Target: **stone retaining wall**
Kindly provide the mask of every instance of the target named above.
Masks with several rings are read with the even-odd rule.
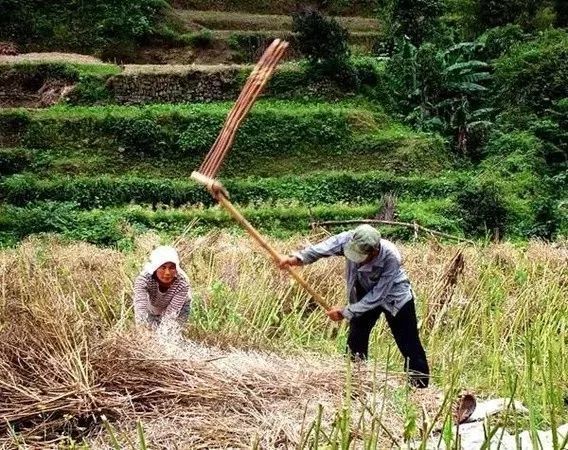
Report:
[[[169,67],[168,72],[158,69],[151,71],[146,67],[144,72],[136,73],[134,68],[130,67],[122,74],[109,78],[108,87],[117,103],[124,104],[205,102],[209,101],[234,99],[240,90],[243,79],[239,74],[243,68],[239,66],[223,66],[204,70],[200,68],[184,68],[174,72]]]

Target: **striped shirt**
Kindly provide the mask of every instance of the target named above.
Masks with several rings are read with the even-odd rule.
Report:
[[[135,279],[134,286],[134,301],[135,319],[137,324],[142,324],[148,322],[148,314],[155,315],[168,319],[176,319],[183,307],[191,302],[191,292],[189,284],[185,277],[179,275],[165,292],[160,292],[159,287],[159,283],[149,274],[141,274]]]

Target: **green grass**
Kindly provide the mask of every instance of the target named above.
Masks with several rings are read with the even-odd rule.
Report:
[[[118,65],[106,63],[102,64],[79,64],[71,63],[69,65],[78,71],[80,75],[85,75],[98,76],[102,77],[120,74],[122,70]]]

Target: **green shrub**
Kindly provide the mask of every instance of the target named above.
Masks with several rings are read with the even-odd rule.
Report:
[[[209,30],[203,30],[190,34],[187,40],[189,44],[195,48],[200,49],[206,49],[211,47],[214,41],[213,33]]]
[[[513,108],[541,114],[553,106],[555,101],[568,97],[568,32],[560,30],[554,30],[542,34],[538,38],[516,47],[495,62],[495,96],[496,102],[502,109]]]
[[[535,216],[534,219],[534,225],[527,230],[526,233],[527,237],[551,240],[556,237],[557,233],[561,228],[561,224],[563,220],[563,214],[561,202],[549,196],[540,196],[534,203]]]
[[[521,172],[541,172],[544,167],[544,163],[542,142],[530,132],[516,131],[512,131],[508,133],[494,133],[485,148],[485,154],[486,158],[482,165],[485,170],[499,173],[502,177],[507,177],[513,174]]]
[[[510,213],[504,195],[499,187],[496,183],[489,181],[472,181],[458,194],[456,200],[457,210],[463,228],[466,233],[476,236],[492,235],[497,231],[500,237],[504,236],[510,223]]]
[[[534,133],[543,143],[543,149],[544,157],[549,168],[555,173],[559,173],[568,169],[568,98],[564,98],[555,103],[546,113],[546,117],[532,120],[529,126]]]
[[[385,70],[385,64],[377,58],[369,57],[363,57],[359,58],[353,58],[352,63],[353,67],[362,86],[376,87],[378,85],[382,82]]]
[[[555,9],[551,6],[543,6],[537,10],[534,17],[531,22],[531,26],[536,30],[544,31],[553,27],[557,21]]]
[[[22,171],[30,165],[32,160],[32,156],[29,150],[19,148],[9,149],[8,148],[4,149],[0,148],[0,177],[8,175]]]
[[[301,53],[313,64],[318,64],[327,65],[331,68],[333,65],[342,64],[349,58],[350,52],[348,44],[349,33],[333,18],[327,17],[315,10],[306,10],[292,14],[293,22],[293,31],[298,33],[298,42]]]
[[[107,86],[107,78],[89,76],[87,77],[82,77],[80,81],[67,96],[68,103],[74,105],[95,105],[111,103],[113,99],[112,93],[110,91]]]
[[[124,118],[120,120],[113,121],[110,130],[117,139],[118,145],[126,151],[133,154],[157,156],[161,155],[168,146],[169,142],[168,136],[164,129],[153,120],[148,118],[138,118],[134,119],[128,118]]]
[[[482,52],[485,59],[490,60],[497,58],[510,51],[514,46],[519,44],[526,40],[527,36],[519,25],[511,24],[494,28],[488,30],[481,36],[477,40],[484,45]]]
[[[305,56],[309,63],[311,76],[316,77],[331,78],[343,86],[353,89],[357,88],[359,81],[356,73],[350,62],[349,33],[333,18],[327,17],[315,10],[310,9],[292,14],[293,22],[293,31],[297,33],[297,46],[300,50],[301,54]]]

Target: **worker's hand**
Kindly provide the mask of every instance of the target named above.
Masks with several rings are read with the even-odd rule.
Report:
[[[281,269],[285,269],[289,267],[296,266],[301,266],[302,262],[298,257],[294,256],[288,256],[280,255],[279,262],[278,260],[278,265]]]
[[[342,306],[333,306],[333,307],[326,311],[327,316],[333,321],[338,322],[344,319],[343,312],[342,314],[343,308]]]

